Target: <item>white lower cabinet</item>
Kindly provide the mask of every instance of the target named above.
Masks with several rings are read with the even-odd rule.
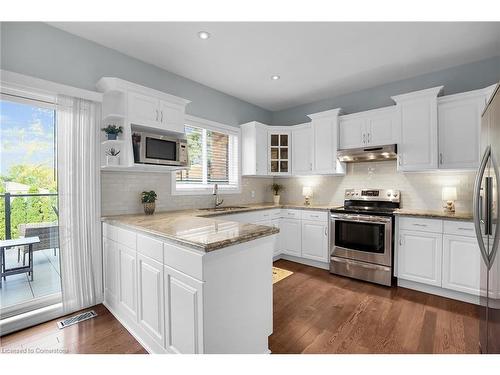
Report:
[[[436,233],[402,230],[399,233],[398,271],[398,277],[409,280],[436,286],[441,286],[442,239],[442,234]]]
[[[302,249],[301,253],[302,257],[314,260],[326,262],[329,262],[328,241],[328,227],[326,223],[315,221],[306,221],[302,220]]]
[[[472,294],[479,295],[480,291],[480,282],[481,268],[483,264],[480,253],[476,237],[469,237],[445,234],[443,238],[443,275],[442,284],[443,288],[450,289]]]
[[[136,254],[136,250],[131,249],[121,244],[117,244],[118,254],[118,305],[121,310],[135,320],[137,317],[137,293],[136,270],[137,261]]]
[[[485,266],[481,256],[475,233],[473,222],[401,217],[397,219],[399,229],[396,253],[397,261],[397,274],[398,280],[403,280],[402,286],[418,289],[451,298],[455,298],[474,303],[480,302],[477,298],[482,292],[480,278]],[[419,284],[425,284],[437,287],[428,290],[419,286]],[[408,285],[407,281],[416,283]],[[412,228],[421,228],[416,230]]]
[[[279,233],[280,241],[281,253],[300,257],[302,252],[301,224],[301,220],[297,219],[282,219],[280,223],[280,235]]]
[[[138,253],[138,323],[149,335],[153,341],[162,346],[164,345],[164,308],[163,265],[156,261]]]
[[[166,333],[166,347],[171,351],[177,353],[203,353],[203,314],[202,310],[203,302],[203,283],[191,277],[179,272],[168,266],[164,266],[165,280],[165,311]]]

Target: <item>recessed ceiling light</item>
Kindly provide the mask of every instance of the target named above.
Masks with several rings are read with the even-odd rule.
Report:
[[[205,31],[202,31],[198,32],[198,34],[199,38],[205,40],[209,38],[210,38],[210,33],[209,33]]]
[[[274,80],[279,80],[280,78],[280,76],[278,75],[275,75],[271,76],[271,79]]]

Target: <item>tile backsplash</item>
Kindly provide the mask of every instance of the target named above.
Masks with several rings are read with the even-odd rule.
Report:
[[[342,177],[326,176],[310,176],[275,179],[286,187],[282,195],[283,203],[301,203],[304,199],[301,194],[303,186],[311,186],[313,190],[312,204],[320,204],[343,205],[345,188],[375,188],[386,189],[393,188],[401,191],[401,208],[411,209],[441,210],[443,203],[441,199],[442,187],[447,186],[455,186],[457,191],[456,211],[467,212],[472,211],[472,197],[475,171],[445,171],[410,173],[397,173],[396,161],[384,161],[383,162],[347,163],[347,175]]]
[[[456,210],[462,212],[470,212],[472,208],[472,196],[475,171],[450,172],[397,173],[395,160],[383,162],[352,163],[347,165],[347,175],[342,177],[328,176],[310,176],[286,178],[275,178],[274,181],[284,185],[285,189],[281,194],[282,203],[303,203],[302,186],[311,186],[313,190],[312,204],[325,205],[342,205],[345,188],[392,188],[401,190],[401,207],[409,209],[417,209],[438,210],[442,209],[441,193],[444,186],[454,186],[457,190]],[[154,190],[158,193],[157,210],[161,211],[211,207],[213,203],[213,195],[194,196],[190,195],[171,195],[170,174],[156,173],[105,172],[101,174],[102,194],[102,215],[108,215],[144,212],[140,200],[140,193],[145,190]],[[274,178],[258,178],[242,177],[242,190],[240,194],[221,194],[225,205],[235,205],[268,202],[272,202],[272,194],[270,187]]]
[[[213,205],[214,199],[212,195],[181,195],[171,196],[171,177],[170,173],[105,172],[101,174],[102,197],[102,215],[109,215],[135,213],[143,213],[143,208],[140,202],[140,192],[147,190],[154,190],[158,195],[156,206],[156,211],[166,211],[209,207]],[[221,194],[225,205],[235,205],[268,202],[272,202],[272,192],[270,188],[273,178],[250,178],[242,177],[242,189],[240,194]],[[254,190],[254,197],[251,196]]]

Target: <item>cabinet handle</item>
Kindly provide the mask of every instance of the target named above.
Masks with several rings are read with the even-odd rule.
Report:
[[[328,234],[327,230],[328,230],[326,226],[325,227],[325,236],[329,235]]]
[[[426,227],[428,226],[425,224],[424,224],[413,223],[413,226]]]
[[[456,229],[461,230],[468,231],[472,231],[475,229],[471,228],[460,227]]]
[[[319,216],[317,215],[309,215],[312,217],[319,218]]]
[[[313,167],[312,162],[310,164],[310,169],[312,172]]]
[[[443,155],[441,152],[439,155],[440,159],[439,163],[442,165],[443,163]]]
[[[400,238],[399,243],[400,246],[403,246],[403,240],[404,239]]]
[[[402,164],[402,160],[403,156],[402,154],[398,154],[398,163],[400,167]]]
[[[156,121],[158,121],[159,117],[159,112],[156,108],[155,112],[156,110]]]
[[[163,124],[163,111],[161,111],[161,120],[160,120]]]
[[[363,133],[363,136],[362,140],[363,138],[362,143],[365,144],[366,144],[366,135],[367,134]]]
[[[368,137],[367,135],[368,139],[368,143],[371,143],[371,133],[368,133]]]

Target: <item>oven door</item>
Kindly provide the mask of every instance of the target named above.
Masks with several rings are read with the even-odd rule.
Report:
[[[331,219],[331,242],[332,256],[368,262],[391,267],[392,261],[392,218],[383,216],[360,215],[340,214],[332,214]]]
[[[180,165],[179,158],[179,143],[177,139],[169,137],[143,133],[141,137],[140,158],[140,163],[150,164],[171,165],[175,166]]]

